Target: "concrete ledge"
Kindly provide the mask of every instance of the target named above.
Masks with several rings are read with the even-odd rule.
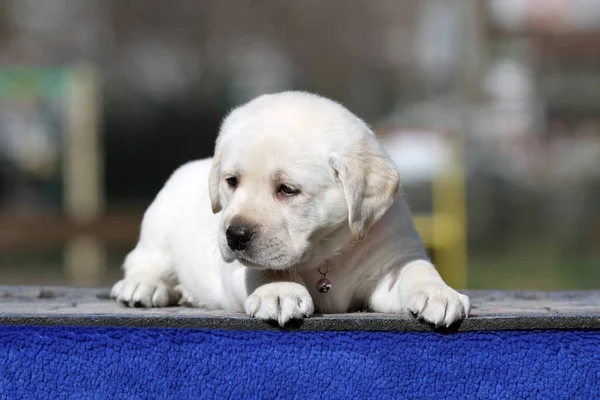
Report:
[[[105,326],[155,328],[189,328],[239,330],[281,330],[275,325],[252,319],[238,313],[209,312],[197,309],[178,307],[154,309],[134,309],[122,307],[108,298],[108,289],[81,289],[57,287],[15,286],[0,286],[0,325],[75,326]],[[570,329],[600,329],[600,291],[562,292],[546,292],[469,291],[473,307],[471,317],[451,329],[455,331],[528,330]],[[287,327],[286,330],[315,331],[433,331],[432,327],[409,316],[368,313],[354,313],[352,314],[318,315]]]

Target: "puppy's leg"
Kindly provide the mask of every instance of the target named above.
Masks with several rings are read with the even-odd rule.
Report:
[[[177,304],[179,300],[180,294],[174,290],[175,281],[170,263],[165,253],[157,249],[151,249],[140,243],[127,257],[123,266],[125,273],[124,279],[117,282],[112,288],[111,297],[124,304],[131,307],[164,307]]]
[[[123,266],[125,277],[114,285],[111,292],[111,297],[128,306],[163,307],[177,304],[180,295],[174,288],[177,283],[175,271],[173,267],[168,241],[169,232],[174,219],[173,210],[169,203],[168,195],[164,188],[144,215],[139,241],[135,249],[129,253],[124,262]]]
[[[284,326],[290,319],[300,319],[311,316],[314,312],[314,303],[305,285],[297,278],[293,278],[289,280],[279,280],[276,273],[269,271],[260,271],[260,276],[255,276],[255,271],[249,271],[246,282],[250,294],[246,300],[244,306],[246,313],[251,317],[266,320],[274,320],[278,322],[280,326]]]
[[[399,270],[394,270],[386,274],[376,287],[369,299],[369,306],[374,312],[391,313],[411,312],[422,319],[437,326],[450,326],[455,322],[468,316],[470,309],[470,302],[468,297],[457,292],[445,283],[433,265],[427,260],[416,260],[405,265]]]

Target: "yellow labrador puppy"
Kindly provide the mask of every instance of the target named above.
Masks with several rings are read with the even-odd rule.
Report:
[[[124,262],[125,278],[114,285],[111,297],[129,306],[162,307],[180,303],[212,310],[244,311],[251,317],[277,321],[282,326],[291,319],[309,317],[316,310],[325,313],[342,313],[364,309],[384,313],[412,313],[433,324],[447,326],[467,316],[470,308],[469,299],[446,285],[428,258],[404,201],[398,194],[399,180],[397,170],[368,126],[338,103],[316,95],[300,92],[285,92],[259,97],[231,112],[223,122],[217,141],[214,158],[191,162],[179,168],[167,182],[145,214],[138,244]]]

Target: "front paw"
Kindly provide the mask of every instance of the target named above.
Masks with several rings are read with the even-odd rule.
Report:
[[[117,282],[113,287],[111,291],[111,298],[129,307],[164,307],[172,305],[176,305],[180,295],[168,286],[161,282],[141,282],[134,280],[125,279]]]
[[[313,301],[307,289],[303,286],[297,283],[291,282],[276,282],[263,285],[256,289],[247,299],[245,303],[245,310],[248,316],[264,320],[276,320],[280,326],[284,326],[290,319],[300,319],[312,315],[314,311],[314,306]]]
[[[422,282],[413,286],[407,294],[405,300],[406,308],[418,317],[437,326],[444,326],[448,327],[457,321],[467,317],[470,310],[470,302],[468,297],[459,293],[442,282]]]

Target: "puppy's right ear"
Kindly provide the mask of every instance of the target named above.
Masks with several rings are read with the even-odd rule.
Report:
[[[392,205],[397,195],[399,188],[399,175],[395,165],[372,133],[362,140],[349,147],[343,155],[332,154],[329,161],[341,181],[348,206],[349,220],[350,229],[358,239],[362,239],[373,225],[382,218],[382,217]]]
[[[217,213],[221,211],[222,207],[220,202],[219,189],[220,178],[221,160],[221,153],[219,149],[215,149],[215,154],[213,158],[212,165],[209,176],[209,192],[211,203],[213,213]]]

